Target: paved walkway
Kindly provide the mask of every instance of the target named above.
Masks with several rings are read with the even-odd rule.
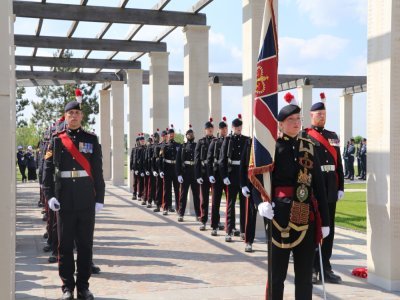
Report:
[[[217,237],[210,237],[210,231],[200,232],[193,217],[188,217],[184,223],[178,223],[176,214],[163,216],[143,207],[136,201],[130,200],[131,196],[125,189],[107,185],[105,209],[97,215],[94,248],[94,260],[102,269],[101,274],[92,276],[90,289],[98,299],[192,299],[263,299],[267,274],[266,245],[260,241],[254,244],[255,253],[244,253],[244,245],[237,237],[233,243],[225,243],[223,234]],[[47,263],[47,254],[42,252],[44,227],[37,204],[39,191],[36,183],[17,184],[17,215],[16,276],[16,299],[57,299],[61,293],[57,265]],[[400,299],[400,294],[387,293],[367,283],[366,280],[351,276],[351,270],[355,267],[366,265],[366,243],[364,234],[338,229],[333,260],[335,271],[342,276],[344,283],[340,285],[327,284],[328,299]],[[291,263],[285,293],[287,299],[294,299],[293,268]],[[321,299],[322,291],[320,286],[314,286],[314,299]]]

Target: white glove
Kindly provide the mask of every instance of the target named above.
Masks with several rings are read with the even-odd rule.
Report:
[[[182,184],[183,182],[184,181],[182,176],[180,174],[178,177],[178,182]]]
[[[144,173],[143,172],[139,175],[142,177],[144,177]]]
[[[164,178],[164,172],[160,172],[159,174],[161,178]]]
[[[56,212],[60,210],[60,204],[58,200],[54,197],[53,197],[48,201],[48,205],[50,209]]]
[[[134,170],[134,174],[137,175],[140,173],[136,170],[135,172]]]
[[[344,196],[344,191],[339,190],[338,193],[338,200],[341,200]]]
[[[158,176],[158,173],[155,171],[153,171],[153,176],[156,177]]]
[[[103,209],[104,205],[103,203],[97,203],[96,201],[95,210],[96,214],[97,213]]]
[[[203,184],[203,179],[202,178],[198,178],[197,180],[198,184],[201,184],[199,185]]]
[[[214,184],[216,181],[214,176],[209,176],[209,179],[210,183]]]
[[[259,214],[263,217],[265,217],[271,220],[273,219],[274,215],[273,206],[268,202],[263,202],[258,205],[258,210]]]
[[[242,192],[243,196],[247,197],[246,198],[250,196],[250,191],[248,187],[247,186],[243,186],[245,187],[242,187]]]
[[[327,237],[329,235],[330,231],[330,227],[328,226],[323,226],[322,229],[322,234],[323,238]]]
[[[149,173],[151,172],[147,171],[144,173],[148,176],[151,174]]]
[[[223,183],[226,185],[230,185],[231,183],[228,177],[227,177],[223,179]]]

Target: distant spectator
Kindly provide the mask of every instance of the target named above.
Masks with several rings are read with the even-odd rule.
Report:
[[[27,164],[28,172],[28,180],[31,181],[36,181],[37,178],[36,169],[37,166],[35,160],[35,155],[34,155],[32,146],[28,146],[27,148],[27,152],[25,154],[25,159]]]
[[[19,169],[20,172],[22,177],[22,182],[26,182],[27,178],[25,174],[26,166],[26,162],[24,154],[23,147],[22,146],[18,146],[17,149],[18,149],[17,156],[17,162]]]
[[[355,140],[352,138],[350,141],[350,143],[347,149],[348,163],[348,176],[345,178],[347,179],[354,180],[354,167],[355,145],[354,147]]]
[[[351,141],[347,141],[346,146],[345,144],[343,152],[344,168],[344,174],[345,178],[348,177],[349,173],[348,166],[348,157],[347,150],[349,146],[350,142]]]
[[[359,179],[366,180],[367,162],[367,139],[363,137],[362,142],[360,152],[361,168],[360,175]]]

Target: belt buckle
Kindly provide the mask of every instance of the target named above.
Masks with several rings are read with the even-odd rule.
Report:
[[[75,170],[69,172],[71,172],[71,178],[74,178],[79,177],[79,171]]]

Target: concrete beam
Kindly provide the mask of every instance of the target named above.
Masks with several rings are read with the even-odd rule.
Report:
[[[138,61],[118,60],[93,59],[71,58],[42,57],[22,56],[15,56],[15,65],[40,66],[58,67],[73,68],[93,68],[116,69],[140,69],[142,64]]]
[[[56,80],[70,80],[92,82],[117,81],[122,80],[119,76],[114,73],[107,72],[97,73],[91,73],[69,72],[33,71],[16,71],[16,79],[28,79],[43,80],[47,79],[51,80],[55,79]]]
[[[83,50],[91,49],[89,50],[114,51],[139,52],[144,52],[157,51],[161,52],[166,51],[166,43],[161,43],[146,41],[134,41],[112,40],[111,39],[103,40],[83,38],[50,37],[46,36],[18,35],[14,36],[16,46],[27,47],[50,48],[78,49]]]
[[[93,6],[86,6],[63,4],[58,4],[48,3],[44,4],[25,1],[18,1],[13,3],[14,13],[19,17],[39,18],[61,20],[67,20],[93,22],[118,23],[127,24],[138,24],[172,26],[201,25],[206,25],[206,14],[195,14],[186,12],[168,11],[161,11],[157,10],[124,8],[124,9],[111,7]]]

